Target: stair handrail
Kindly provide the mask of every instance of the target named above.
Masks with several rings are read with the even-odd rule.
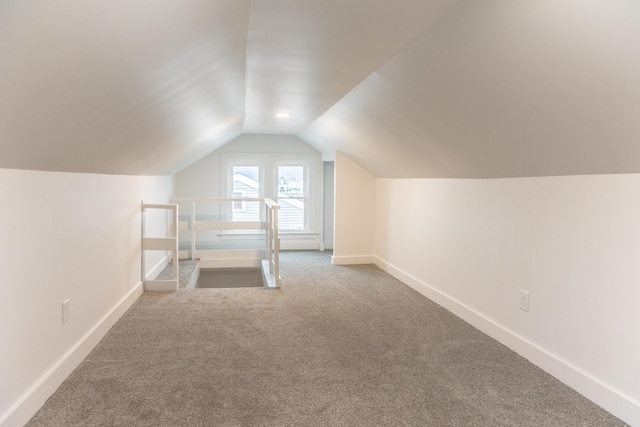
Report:
[[[192,260],[196,257],[196,230],[201,229],[210,229],[207,227],[224,226],[220,229],[247,230],[265,229],[266,245],[263,263],[268,262],[268,271],[270,277],[266,278],[270,288],[279,288],[281,283],[279,258],[280,244],[278,225],[278,212],[280,208],[279,204],[273,200],[268,198],[253,198],[249,197],[243,198],[217,197],[178,197],[170,199],[172,203],[191,203],[191,209],[188,222],[188,230],[190,231],[191,255]],[[265,209],[264,219],[257,221],[196,221],[196,206],[197,202],[237,202],[257,202],[264,203]],[[233,224],[233,228],[228,227]]]

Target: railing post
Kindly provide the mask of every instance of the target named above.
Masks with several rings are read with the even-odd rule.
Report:
[[[196,238],[195,225],[195,217],[196,201],[192,201],[191,212],[190,222],[191,250],[191,260],[195,259]]]
[[[145,227],[145,214],[144,201],[141,201],[141,280],[143,283],[146,278],[145,269],[145,251],[144,247]]]
[[[270,242],[270,208],[267,202],[265,200],[264,204],[265,210],[265,222],[266,220],[265,229],[265,259],[269,259],[270,255],[270,247],[271,249]]]
[[[173,238],[175,238],[175,247],[172,256],[174,257],[173,262],[173,277],[179,280],[179,233],[178,210],[178,205],[174,205],[171,210],[172,212],[172,223]]]
[[[276,284],[276,286],[280,286],[279,263],[279,258],[280,240],[278,232],[278,214],[279,206],[274,206],[273,210],[273,245],[274,249],[273,258],[274,270],[273,272]]]
[[[178,206],[175,204],[145,204],[143,200],[141,204],[141,275],[144,286],[144,290],[165,291],[173,291],[178,289],[179,285],[179,277],[178,230],[179,226],[178,221]],[[169,280],[147,280],[146,275],[144,258],[146,250],[153,250],[170,251],[173,264],[173,279]],[[153,209],[170,210],[172,223],[170,227],[165,227],[165,234],[170,234],[166,237],[146,237],[146,210]],[[166,214],[165,221],[169,218]]]
[[[269,273],[273,275],[273,207],[269,205],[267,215],[267,241],[268,245],[267,254],[267,258],[269,261]]]

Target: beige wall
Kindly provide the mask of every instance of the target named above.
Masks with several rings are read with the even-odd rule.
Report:
[[[417,179],[377,179],[376,264],[518,352],[611,412],[634,425],[640,425],[640,372],[637,368],[640,357],[640,309],[640,268],[640,174],[484,180]],[[518,309],[520,289],[530,292],[530,309],[527,313]]]
[[[121,176],[11,170],[0,169],[0,194],[3,200],[0,215],[0,423],[3,427],[23,424],[77,365],[142,291],[140,261],[141,200],[152,203],[167,203],[171,192],[171,177]],[[62,325],[62,301],[70,299],[70,321]],[[147,259],[149,269],[162,260],[162,253]],[[151,232],[166,225],[151,223]]]
[[[338,264],[352,264],[369,263],[373,262],[374,244],[375,202],[376,194],[376,180],[374,176],[341,152],[337,152],[335,162],[335,207],[334,230],[334,250],[333,263]]]
[[[174,178],[174,197],[221,197],[221,153],[270,153],[293,154],[312,154],[318,156],[318,163],[322,157],[319,152],[297,137],[290,135],[242,135],[176,174]]]

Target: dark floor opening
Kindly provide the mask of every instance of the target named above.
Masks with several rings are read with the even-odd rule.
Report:
[[[200,273],[195,288],[230,288],[253,287],[263,287],[264,285],[261,269],[257,268],[218,268],[214,269],[200,269]]]

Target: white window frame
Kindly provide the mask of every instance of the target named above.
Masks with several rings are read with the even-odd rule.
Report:
[[[280,232],[285,233],[310,233],[310,224],[311,214],[308,205],[310,187],[309,183],[311,163],[308,159],[289,159],[287,160],[280,160],[275,162],[273,170],[274,188],[275,193],[273,198],[278,204],[280,200],[285,199],[302,200],[304,205],[303,218],[303,230],[287,229],[280,229]],[[279,197],[279,167],[283,166],[299,166],[303,167],[303,197],[293,197],[289,196],[285,197]]]
[[[258,167],[258,197],[264,197],[265,191],[265,169],[266,165],[261,161],[251,156],[247,156],[240,153],[221,153],[221,174],[220,181],[222,197],[229,198],[233,198],[234,191],[233,174],[233,166],[253,166]],[[222,212],[224,212],[228,218],[233,218],[233,202],[222,207]],[[260,220],[264,220],[264,213],[261,209],[259,215]],[[243,202],[243,206],[246,211],[246,202]]]
[[[259,197],[270,198],[277,201],[279,188],[278,179],[278,166],[304,166],[304,226],[302,230],[281,230],[281,235],[299,235],[310,234],[315,235],[319,234],[318,226],[320,215],[319,211],[321,194],[320,187],[319,167],[320,159],[318,155],[305,153],[296,154],[292,153],[221,153],[221,177],[220,181],[222,197],[233,197],[233,166],[259,166]],[[261,221],[265,213],[261,211]]]

